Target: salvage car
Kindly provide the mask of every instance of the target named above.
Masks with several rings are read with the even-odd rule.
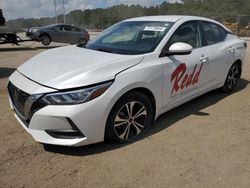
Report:
[[[153,121],[162,114],[209,91],[221,88],[225,93],[234,90],[241,75],[247,44],[221,24],[213,20],[201,17],[183,16],[152,16],[128,19],[110,27],[84,47],[74,46],[62,47],[46,51],[32,58],[22,65],[10,76],[8,86],[11,107],[15,112],[15,117],[26,131],[30,133],[38,143],[71,146],[79,146],[96,143],[106,140],[115,140],[125,144],[141,137],[149,128]]]
[[[30,28],[26,30],[26,35],[27,37],[37,41],[41,41],[43,45],[47,46],[52,42],[50,41],[62,43],[79,44],[84,46],[88,41],[89,41],[90,37],[89,33],[84,29],[69,25],[63,24],[53,24],[43,27],[38,27]]]

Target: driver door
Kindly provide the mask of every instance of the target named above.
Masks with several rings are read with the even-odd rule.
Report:
[[[202,47],[202,39],[201,30],[199,24],[195,21],[187,22],[180,26],[175,32],[170,39],[166,45],[167,50],[173,44],[179,42],[187,43],[193,47],[192,53],[188,55],[174,55],[163,57],[161,59],[163,66],[163,108],[171,108],[179,104],[184,102],[193,97],[206,88],[209,81],[208,75],[210,70],[209,59],[206,53]]]

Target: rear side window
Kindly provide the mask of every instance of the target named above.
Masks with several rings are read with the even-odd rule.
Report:
[[[228,33],[227,30],[226,32],[224,28],[223,30],[223,28],[219,26],[220,31],[222,40],[223,42],[226,38]]]
[[[206,40],[206,44],[209,45],[211,45],[224,41],[227,35],[227,32],[220,26],[219,25],[208,22],[202,22],[201,24],[204,31],[205,36]]]
[[[82,30],[81,29],[76,27],[72,27],[73,29],[73,31],[78,32],[82,32]]]

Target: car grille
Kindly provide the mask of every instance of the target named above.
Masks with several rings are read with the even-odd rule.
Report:
[[[47,104],[40,100],[38,99],[43,96],[42,95],[35,100],[33,101],[28,101],[29,102],[31,102],[31,103],[31,107],[28,109],[26,109],[27,110],[29,110],[26,115],[25,117],[25,113],[25,106],[27,102],[27,100],[30,100],[29,99],[31,95],[21,90],[15,86],[10,82],[9,82],[8,86],[9,94],[13,104],[16,114],[23,123],[28,127],[31,119],[34,114],[35,113],[39,110],[47,106]]]
[[[23,116],[24,116],[25,108],[25,104],[27,100],[30,96],[29,94],[19,89],[10,82],[9,81],[8,88],[9,92],[11,100],[12,100],[14,106],[19,113]]]

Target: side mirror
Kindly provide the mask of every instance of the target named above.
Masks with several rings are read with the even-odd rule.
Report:
[[[169,51],[163,51],[160,55],[160,57],[166,56],[177,55],[187,55],[191,53],[193,49],[194,48],[190,45],[186,43],[178,42],[173,44],[172,44],[168,50]]]

